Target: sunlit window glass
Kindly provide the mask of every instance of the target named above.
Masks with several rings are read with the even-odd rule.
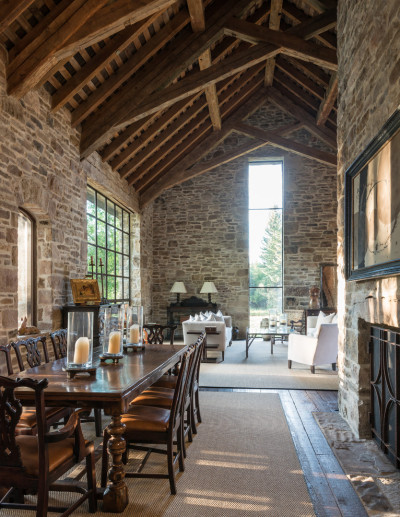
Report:
[[[93,269],[94,277],[97,278],[102,296],[110,302],[130,302],[130,293],[129,289],[130,283],[130,213],[88,185],[87,192],[87,229],[89,274],[92,270],[90,265],[93,258]]]
[[[26,316],[27,320],[27,325],[32,325],[36,322],[34,320],[33,286],[33,245],[34,223],[24,212],[20,211],[18,215],[18,318],[19,324]]]
[[[259,327],[261,319],[267,316],[270,311],[282,312],[283,300],[283,168],[283,162],[254,162],[249,164],[249,266],[250,270],[249,279],[250,326],[254,328]]]

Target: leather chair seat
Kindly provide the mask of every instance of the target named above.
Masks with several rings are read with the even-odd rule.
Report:
[[[153,384],[152,387],[161,387],[168,388],[174,390],[176,385],[177,379],[178,377],[175,375],[163,375],[160,379]]]
[[[171,408],[174,395],[174,390],[168,388],[158,387],[150,387],[132,401],[131,406],[151,406],[159,408],[167,409]]]
[[[164,435],[168,429],[170,417],[170,411],[166,409],[142,405],[130,406],[128,413],[122,414],[122,421],[126,427],[124,434],[128,440],[139,440],[142,438],[148,441],[150,435]]]
[[[16,437],[16,443],[20,446],[21,459],[27,473],[35,477],[39,477],[39,469],[44,467],[39,463],[38,442],[37,436],[21,435]],[[49,471],[51,472],[63,463],[74,456],[74,438],[69,438],[61,442],[48,444],[49,460]]]
[[[32,434],[32,428],[36,427],[36,409],[33,407],[27,407],[23,409],[19,422],[16,429],[17,434]],[[45,415],[46,419],[50,419],[54,422],[57,418],[57,414],[60,413],[60,420],[62,420],[65,415],[65,408],[49,407],[45,407]]]

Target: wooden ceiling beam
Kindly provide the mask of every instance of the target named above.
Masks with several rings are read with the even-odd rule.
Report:
[[[226,20],[233,14],[239,16],[247,11],[249,7],[249,0],[236,0],[234,8],[229,8],[224,1],[220,0],[211,6],[213,12],[207,20],[207,30],[202,33],[195,33],[191,35],[183,34],[176,38],[173,48],[167,49],[159,54],[157,62],[158,66],[154,63],[149,64],[135,83],[135,87],[130,86],[120,90],[119,95],[114,97],[105,107],[103,111],[99,113],[89,121],[85,122],[82,129],[81,154],[84,157],[103,145],[114,132],[128,124],[119,124],[119,118],[125,117],[127,105],[138,105],[152,93],[166,87],[182,74],[190,66],[195,62],[202,53],[216,43],[223,33],[223,26]]]
[[[56,111],[68,102],[91,80],[106,66],[114,59],[115,55],[125,50],[143,31],[147,27],[157,19],[160,13],[155,14],[155,15],[148,17],[144,23],[140,22],[126,28],[118,34],[110,41],[72,77],[62,86],[58,89],[52,97],[52,110]]]
[[[70,4],[58,17],[54,24],[49,26],[44,39],[32,54],[23,59],[20,54],[13,60],[7,68],[8,84],[7,92],[11,95],[21,97],[30,90],[35,88],[40,80],[58,59],[56,56],[57,51],[61,48],[71,35],[75,33],[83,25],[108,1],[106,0],[73,0]]]
[[[146,66],[147,60],[156,54],[166,43],[183,29],[189,22],[189,16],[186,11],[182,11],[176,16],[158,32],[129,59],[106,81],[89,96],[87,100],[80,105],[72,114],[72,126],[75,127],[86,118],[101,104],[137,71],[141,67],[144,65],[146,70],[152,71],[155,65],[151,63]],[[164,66],[167,66],[168,60],[164,59]]]
[[[336,72],[332,77],[324,98],[319,108],[316,119],[317,126],[324,125],[334,107],[337,96],[338,90],[338,78]]]
[[[4,32],[21,14],[33,4],[35,0],[2,0],[0,7],[0,33]]]
[[[324,45],[328,47],[336,50],[337,46],[337,42],[335,34],[327,31],[334,28],[336,25],[337,14],[336,9],[330,9],[329,11],[331,14],[331,25],[329,26],[322,32],[319,31],[315,33],[313,37]],[[284,0],[282,7],[282,13],[286,15],[294,24],[310,22],[316,18],[312,17],[306,15],[303,11],[297,8],[294,4],[290,3],[286,0]]]
[[[220,64],[214,65],[208,69],[191,75],[183,79],[176,84],[164,89],[163,91],[147,98],[145,102],[135,110],[130,111],[122,121],[122,125],[130,123],[153,112],[163,109],[180,99],[202,89],[208,84],[213,84],[218,81],[260,62],[264,61],[267,57],[276,55],[280,49],[274,45],[260,45],[244,50],[238,51],[227,58]],[[325,25],[330,25],[332,13],[328,12],[323,15],[317,16],[311,25],[309,21],[305,22],[306,28],[301,24],[289,30],[291,34],[301,34],[306,40],[309,36],[307,30],[310,30],[310,34],[314,34],[318,24],[319,30],[324,30]],[[258,27],[257,25],[249,24],[253,26]]]
[[[269,29],[278,31],[280,27],[281,17],[281,13],[283,0],[271,0],[271,4],[269,20]],[[273,80],[275,67],[275,58],[269,58],[266,63],[264,84],[266,86],[270,86],[273,84]]]
[[[335,0],[304,0],[305,3],[320,13],[328,9],[336,9],[337,7],[337,1]]]
[[[163,175],[156,184],[150,186],[140,197],[140,203],[142,207],[146,205],[160,195],[165,190],[185,181],[190,178],[190,172],[186,170],[218,145],[233,131],[232,126],[238,121],[255,112],[258,108],[264,104],[267,98],[265,88],[261,88],[254,94],[250,94],[250,98],[245,101],[237,110],[224,121],[221,130],[213,132],[206,138],[192,148],[175,164],[168,170],[168,175]]]
[[[280,56],[276,61],[276,66],[285,76],[298,82],[303,88],[316,97],[321,100],[324,100],[325,91],[323,87],[313,81],[306,75],[299,70],[287,61],[282,59]]]
[[[161,166],[157,166],[157,168],[152,170],[142,178],[134,182],[134,187],[140,192],[151,188],[151,184],[157,179],[163,176],[164,172],[174,165],[183,156],[190,152],[193,147],[197,146],[199,140],[203,140],[207,132],[207,127],[203,125],[194,133],[184,139],[182,144],[173,152],[169,153],[163,158]],[[254,93],[257,88],[262,84],[263,79],[260,73],[263,67],[259,71],[258,77],[248,83],[247,87],[242,91],[243,97],[229,95],[233,98],[231,102],[222,107],[223,115],[226,118],[231,112],[235,110],[240,103]],[[230,125],[239,118],[243,118],[244,115],[248,115],[248,111],[244,114],[241,109],[239,115],[236,111],[224,129],[225,133],[229,134],[231,131]],[[257,94],[255,95],[259,98]]]
[[[187,128],[192,118],[200,113],[204,106],[198,101],[173,123],[169,126],[167,135],[161,135],[139,153],[134,156],[132,162],[126,163],[128,164],[119,171],[123,178],[135,172],[144,161],[145,163],[135,175],[139,179],[143,176],[161,160],[172,148],[178,144],[182,137],[178,135],[178,140],[171,144],[171,138],[182,129],[187,134]],[[247,73],[242,75],[236,82],[233,78],[219,85],[220,102],[222,106],[231,100],[242,88],[246,87],[243,94],[248,95],[249,91],[253,91],[258,85],[259,81],[255,80],[257,75],[263,67],[258,66]],[[233,109],[239,100],[237,99],[230,105],[229,109]],[[164,145],[168,149],[155,154]],[[207,119],[207,114],[203,114],[201,123]],[[231,83],[234,83],[234,87],[226,89]]]
[[[308,76],[314,81],[325,89],[329,86],[330,76],[320,68],[310,63],[307,63],[301,60],[294,59],[287,56],[281,56],[278,58],[292,65],[304,73]]]
[[[290,139],[284,138],[273,131],[268,131],[248,125],[244,123],[239,123],[235,125],[235,130],[257,139],[258,140],[263,140],[267,143],[279,148],[317,161],[326,165],[337,166],[337,159],[335,154],[326,152],[315,148],[304,145]]]
[[[155,137],[154,133],[160,131],[178,115],[179,111],[184,111],[200,94],[200,92],[192,97],[179,102],[170,108],[146,131],[144,135],[136,139],[129,147],[132,147],[132,151],[136,152],[150,140]],[[147,124],[150,118],[155,118],[155,114],[149,116],[132,124],[101,151],[101,155],[104,161],[113,157],[117,153],[119,148],[124,146],[135,137],[139,135],[142,124]],[[232,38],[225,38],[222,42],[217,45],[213,51],[213,60],[214,64],[220,62],[235,48],[239,45],[246,46],[247,44]],[[258,9],[249,19],[255,23],[262,23],[269,14],[263,9]],[[226,84],[231,83],[228,79]]]
[[[307,61],[310,61],[320,66],[337,71],[337,62],[336,51],[321,46],[313,43],[293,34],[288,31],[282,32],[275,31],[265,27],[253,24],[243,20],[232,18],[225,26],[225,34],[239,38],[253,44],[268,43],[279,48],[281,52],[296,58],[300,58]]]
[[[269,143],[262,139],[253,138],[253,140],[237,147],[231,151],[222,154],[213,159],[202,162],[190,168],[187,172],[193,177],[202,174],[222,165],[230,162],[240,157],[260,148],[268,144]],[[278,137],[298,130],[303,127],[302,123],[297,123],[283,127],[273,133]],[[236,130],[235,125],[232,130]]]
[[[210,116],[214,131],[221,129],[221,118],[220,114],[217,94],[215,85],[206,87],[205,92],[207,102]],[[205,30],[205,24],[204,9],[202,0],[187,0],[187,2],[191,19],[191,24],[193,32],[201,32]],[[211,66],[212,61],[209,47],[204,53],[200,55],[198,59],[200,70],[203,70]]]
[[[285,74],[280,70],[276,70],[275,78],[277,85],[282,85],[296,96],[305,104],[311,108],[313,113],[316,115],[319,106],[319,102],[317,98],[301,87],[297,82],[293,81]]]
[[[58,53],[60,57],[68,56],[72,55],[81,49],[87,47],[112,35],[122,30],[129,25],[132,25],[138,22],[143,22],[146,18],[155,14],[159,14],[164,11],[177,1],[175,0],[117,0],[105,6],[96,13],[96,16],[88,20],[86,24],[73,34]]]
[[[315,122],[315,120],[312,115],[282,94],[274,87],[268,87],[268,99],[289,114],[293,116],[298,120],[303,122],[307,129],[311,132],[318,138],[327,144],[335,150],[337,147],[335,132],[325,127],[318,127]]]

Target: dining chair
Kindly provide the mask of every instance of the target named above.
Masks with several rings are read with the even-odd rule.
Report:
[[[47,432],[45,412],[44,391],[48,384],[48,379],[43,379],[39,381],[27,378],[14,380],[0,375],[0,473],[1,485],[7,489],[7,493],[0,499],[0,508],[36,510],[36,517],[46,517],[48,512],[63,512],[61,517],[66,517],[85,501],[88,500],[90,513],[94,513],[97,509],[94,444],[83,439],[79,418],[79,409],[71,414],[67,423],[63,428],[53,432]],[[37,428],[37,436],[19,435],[15,433],[23,407],[18,399],[18,392],[21,388],[23,391],[32,390],[35,401]],[[79,463],[86,459],[87,485],[86,490],[76,484],[56,481],[75,465]],[[76,492],[83,494],[69,508],[49,506],[49,490]],[[22,494],[27,491],[37,494],[36,504],[26,504]]]
[[[49,334],[52,342],[54,353],[56,359],[60,359],[67,356],[67,329],[60,329]],[[103,432],[102,423],[102,416],[101,409],[95,408],[93,411],[94,417],[90,416],[91,411],[86,411],[86,416],[81,415],[81,422],[95,422],[95,429],[96,437],[101,437]]]
[[[25,366],[31,368],[42,365],[42,356],[38,346],[40,342],[45,362],[49,363],[49,356],[46,341],[46,336],[39,336],[41,337],[23,339],[16,341],[12,341],[8,346],[8,355],[12,349],[14,350],[17,360],[19,372],[25,371]],[[37,430],[36,411],[34,407],[26,407],[23,411],[18,426],[18,434],[36,434]],[[45,410],[46,419],[48,428],[55,425],[62,421],[66,422],[71,414],[71,409],[60,407],[47,407]],[[9,375],[13,373],[12,366]],[[2,351],[7,354],[4,350]]]
[[[174,341],[174,335],[177,325],[170,325],[148,324],[144,324],[143,327],[147,332],[147,344],[163,344],[165,340],[166,336],[166,331],[170,330],[169,331],[169,344],[173,345]]]
[[[179,471],[184,472],[184,461],[182,447],[182,403],[190,358],[193,351],[189,350],[182,355],[181,365],[171,407],[170,409],[140,405],[131,406],[127,412],[121,416],[121,421],[125,426],[123,437],[126,441],[126,450],[122,458],[127,463],[129,449],[142,450],[147,452],[137,471],[124,473],[126,477],[152,478],[165,478],[169,479],[171,494],[176,494],[175,466],[178,461]],[[167,461],[168,473],[147,473],[141,472],[148,458],[152,452],[159,453],[167,455]],[[106,486],[108,465],[108,455],[107,446],[110,436],[107,428],[104,433],[101,482],[102,486]],[[154,445],[164,445],[167,449],[154,447]]]
[[[53,347],[55,359],[59,359],[67,356],[67,329],[60,329],[51,333],[50,332],[50,337]]]
[[[33,435],[37,433],[37,428],[36,411],[34,407],[23,407],[22,412],[16,430],[17,434],[26,434]],[[62,420],[66,420],[69,416],[71,411],[69,409],[53,407],[46,407],[45,410],[46,421],[48,428],[59,423]],[[11,344],[4,345],[0,345],[0,351],[1,355],[4,359],[4,363],[2,362],[6,367],[7,373],[9,376],[13,374],[13,369],[11,355]]]

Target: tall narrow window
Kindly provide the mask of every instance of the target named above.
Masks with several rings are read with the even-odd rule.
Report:
[[[36,265],[35,264],[36,257],[35,248],[36,244],[35,221],[25,212],[20,210],[18,216],[18,318],[19,324],[26,316],[27,320],[27,325],[36,325],[36,300],[34,288],[34,277]]]
[[[87,191],[87,224],[88,246],[88,262],[92,256],[95,264],[94,272],[98,281],[101,290],[103,286],[103,295],[109,302],[130,302],[130,213],[123,208],[92,188],[88,186]],[[100,274],[103,273],[103,282]]]
[[[250,323],[251,327],[258,327],[261,320],[271,310],[282,311],[283,287],[283,162],[251,162],[249,166],[249,251],[250,273],[249,278]]]

